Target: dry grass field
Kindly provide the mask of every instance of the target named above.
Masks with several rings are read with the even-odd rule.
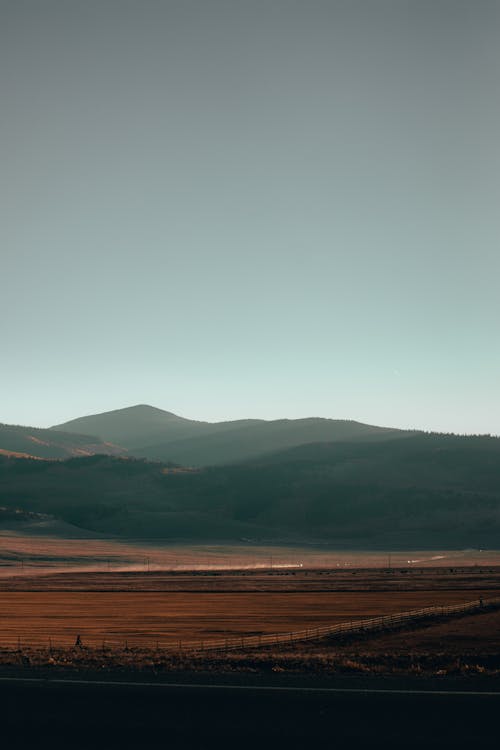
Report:
[[[416,628],[340,639],[291,644],[285,648],[207,656],[189,654],[188,645],[261,634],[286,633],[427,606],[463,603],[482,596],[485,600],[500,595],[500,553],[479,551],[385,552],[334,551],[276,546],[179,545],[155,546],[101,539],[66,539],[18,534],[0,531],[0,663],[45,664],[101,669],[103,665],[119,668],[258,670],[266,669],[309,672],[368,671],[404,672],[496,669],[500,647],[500,614],[493,612],[422,624]],[[73,649],[77,635],[81,636],[84,649]]]
[[[273,544],[251,544],[243,542],[239,544],[146,544],[140,540],[122,541],[98,538],[64,538],[51,535],[52,525],[38,524],[31,533],[0,528],[0,577],[41,573],[82,571],[93,572],[125,572],[210,570],[259,569],[289,570],[314,569],[334,570],[384,567],[427,568],[458,566],[500,566],[500,552],[483,550],[451,550],[423,551],[419,550],[389,551],[332,550],[325,547],[296,547]]]
[[[469,615],[424,621],[399,630],[347,635],[341,637],[218,654],[207,649],[211,641],[259,634],[284,633],[426,606],[461,603],[482,597],[485,601],[500,595],[500,567],[443,567],[428,568],[390,568],[229,571],[123,572],[78,572],[4,577],[0,579],[0,665],[6,668],[33,668],[101,670],[147,670],[162,673],[185,671],[244,672],[284,672],[310,674],[500,675],[500,611],[487,610]],[[191,653],[188,646],[203,641],[205,652]],[[74,648],[76,636],[80,634],[84,648]]]
[[[15,645],[20,637],[23,644],[38,645],[47,644],[49,637],[55,645],[72,645],[78,633],[86,644],[98,645],[104,640],[110,643],[122,644],[127,640],[129,644],[154,646],[156,641],[165,646],[174,645],[180,641],[208,641],[216,638],[288,632],[441,603],[452,604],[468,601],[463,592],[444,591],[437,597],[424,592],[407,592],[397,595],[357,593],[250,593],[228,594],[170,592],[166,593],[123,592],[3,592],[0,596],[1,643]]]
[[[500,588],[500,569],[428,571],[409,575],[407,571],[342,571],[334,573],[320,570],[286,575],[282,572],[234,574],[119,574],[115,573],[41,576],[3,579],[0,589],[0,646],[71,646],[79,634],[86,646],[112,645],[119,646],[176,647],[180,641],[188,643],[271,633],[284,633],[433,605],[455,604],[497,595]]]
[[[0,579],[0,591],[51,591],[188,592],[194,593],[203,592],[221,593],[260,592],[272,593],[299,592],[362,591],[366,592],[383,591],[416,591],[469,590],[471,599],[475,590],[489,590],[495,592],[500,590],[500,567],[484,567],[462,568],[388,569],[378,568],[351,569],[269,570],[225,570],[151,572],[147,573],[132,571],[118,572],[83,572],[12,575]]]

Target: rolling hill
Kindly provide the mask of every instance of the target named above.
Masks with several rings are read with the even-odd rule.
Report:
[[[133,455],[161,461],[170,461],[188,466],[201,466],[225,464],[242,461],[271,452],[308,443],[328,441],[373,441],[407,437],[413,432],[366,425],[355,421],[314,418],[290,420],[242,420],[213,423],[190,420],[147,405],[138,405],[132,407],[76,419],[58,426],[54,429],[96,434],[102,439],[125,447]]]
[[[259,542],[278,541],[320,543],[361,548],[442,548],[487,547],[498,548],[500,541],[500,439],[485,437],[461,437],[450,435],[419,434],[400,440],[309,444],[238,464],[187,471],[144,460],[106,456],[95,456],[59,461],[38,461],[0,456],[0,506],[51,515],[67,524],[105,534],[133,538],[207,541],[249,539]]]
[[[75,456],[84,456],[98,453],[112,455],[119,455],[125,452],[122,448],[92,435],[46,429],[36,428],[13,425],[0,424],[0,454],[9,455],[14,455],[44,459],[63,459]]]

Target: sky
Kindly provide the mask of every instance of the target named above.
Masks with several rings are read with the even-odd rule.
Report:
[[[334,417],[390,426],[463,433],[500,433],[500,44],[500,2],[492,0],[113,0],[0,0],[0,422],[46,426],[84,415],[144,402],[195,419]]]

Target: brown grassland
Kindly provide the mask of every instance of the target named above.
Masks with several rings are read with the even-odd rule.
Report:
[[[294,631],[427,606],[461,603],[482,597],[485,601],[500,594],[500,568],[496,567],[442,568],[281,571],[132,573],[74,573],[4,578],[0,585],[0,664],[95,669],[149,669],[157,672],[186,670],[303,672],[332,674],[341,672],[434,674],[495,673],[500,672],[500,613],[494,610],[458,617],[438,618],[399,630],[332,638],[267,648],[223,653],[209,651],[210,641],[243,636]],[[192,653],[189,646],[204,641],[203,653]],[[74,648],[76,636],[80,634],[84,648]]]
[[[462,592],[442,590],[437,597],[430,592],[244,592],[237,593],[189,592],[30,592],[14,591],[0,593],[1,645],[14,646],[20,641],[26,645],[45,645],[49,643],[65,646],[73,645],[78,633],[85,644],[99,646],[104,641],[111,645],[146,645],[177,646],[180,640],[188,643],[271,633],[284,633],[403,611],[435,604],[457,604],[486,595],[487,591]]]
[[[82,531],[82,538],[67,538],[54,535],[53,524],[48,521],[32,525],[16,523],[17,531],[0,524],[0,577],[29,576],[55,572],[124,572],[128,571],[143,572],[220,570],[230,572],[236,569],[265,570],[272,567],[276,570],[322,569],[330,570],[382,568],[390,564],[395,568],[430,568],[456,566],[500,566],[500,550],[451,550],[427,551],[411,550],[395,552],[379,551],[342,550],[310,546],[305,547],[242,543],[230,544],[145,543],[140,540],[124,540],[93,538]]]

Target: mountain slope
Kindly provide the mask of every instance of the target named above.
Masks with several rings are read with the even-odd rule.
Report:
[[[199,466],[231,463],[244,460],[270,452],[311,442],[334,441],[382,440],[407,437],[411,432],[367,425],[355,421],[314,418],[291,420],[243,420],[214,423],[193,421],[146,405],[139,405],[133,407],[81,418],[59,425],[57,429],[98,434],[101,438],[124,446],[134,455],[151,459],[171,461],[190,466]]]
[[[187,419],[166,411],[147,405],[137,405],[130,407],[74,419],[63,424],[55,426],[51,429],[63,430],[71,432],[87,432],[99,435],[108,441],[114,442],[132,450],[140,446],[152,444],[182,440],[191,437],[211,434],[226,429],[228,425],[246,424],[245,420],[233,423],[211,423]],[[248,424],[257,420],[248,420]]]
[[[14,454],[19,453],[38,458],[51,459],[62,459],[74,456],[81,456],[99,453],[113,455],[118,455],[124,452],[122,448],[108,442],[103,442],[100,438],[88,435],[53,430],[11,425],[0,424],[0,451],[5,454]]]
[[[388,428],[374,427],[351,421],[310,418],[309,419],[262,421],[241,426],[236,423],[224,423],[227,429],[205,435],[187,438],[179,441],[170,441],[144,447],[133,447],[133,454],[159,460],[169,459],[184,465],[200,466],[228,464],[243,461],[276,451],[308,443],[339,441],[374,441],[405,437],[411,433]]]
[[[99,456],[55,462],[0,457],[0,506],[52,514],[64,522],[106,534],[148,538],[205,540],[252,538],[256,540],[318,542],[362,548],[500,547],[500,439],[422,434],[403,440],[310,444],[241,464],[186,471],[146,461]]]

